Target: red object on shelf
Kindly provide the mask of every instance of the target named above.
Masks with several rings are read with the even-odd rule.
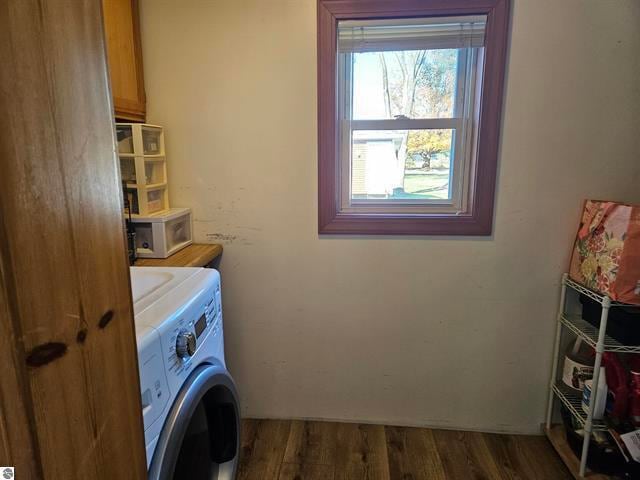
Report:
[[[611,398],[611,403],[608,400],[606,410],[608,415],[613,418],[621,421],[627,418],[629,397],[629,376],[626,370],[622,364],[618,355],[611,352],[604,352],[602,359],[606,373],[608,391]]]
[[[640,428],[640,355],[634,355],[630,362],[630,375],[631,379],[630,381],[629,404],[629,416],[630,420],[635,427]]]

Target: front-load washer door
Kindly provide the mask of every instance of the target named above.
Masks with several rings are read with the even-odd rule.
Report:
[[[190,375],[174,403],[162,429],[152,460],[149,472],[149,480],[231,480],[235,478],[238,460],[239,442],[239,414],[236,390],[232,380],[224,369],[210,365],[199,365]]]

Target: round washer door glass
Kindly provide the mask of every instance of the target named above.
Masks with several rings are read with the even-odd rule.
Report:
[[[234,478],[237,465],[239,418],[235,389],[230,378],[215,367],[208,365],[198,367],[189,378],[175,402],[163,428],[151,465],[149,476],[149,480],[221,480]]]
[[[173,478],[175,480],[204,480],[219,479],[219,465],[233,460],[236,455],[236,437],[237,439],[235,405],[225,400],[225,386],[216,386],[207,392],[197,406],[192,416],[179,452]]]

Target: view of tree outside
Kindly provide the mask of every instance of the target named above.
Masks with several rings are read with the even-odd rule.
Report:
[[[435,118],[452,117],[457,66],[457,49],[444,49],[440,50],[427,50],[388,52],[377,52],[382,70],[382,80],[387,118],[396,118],[400,116],[410,118]]]
[[[354,119],[402,119],[453,118],[457,75],[458,49],[437,49],[355,53],[354,58]],[[453,130],[399,130],[394,143],[396,155],[394,161],[398,174],[394,176],[391,196],[397,198],[447,198]]]

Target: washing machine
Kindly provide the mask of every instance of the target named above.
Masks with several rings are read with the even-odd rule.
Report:
[[[149,480],[229,480],[235,478],[238,460],[240,432],[238,398],[233,380],[225,365],[220,275],[214,269],[194,268],[131,267],[131,276],[137,343],[148,474]]]

